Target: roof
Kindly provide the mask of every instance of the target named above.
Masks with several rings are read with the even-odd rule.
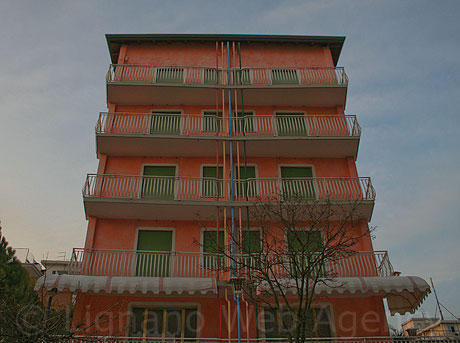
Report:
[[[117,63],[118,55],[121,45],[126,44],[165,42],[209,42],[220,41],[243,42],[282,43],[290,43],[327,46],[330,48],[334,64],[336,66],[345,40],[345,36],[317,36],[295,35],[268,35],[246,34],[105,34],[112,63]]]

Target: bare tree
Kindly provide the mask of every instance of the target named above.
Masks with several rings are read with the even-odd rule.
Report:
[[[343,285],[338,282],[337,277],[342,262],[357,253],[357,246],[362,239],[371,238],[371,231],[362,215],[361,201],[347,201],[339,204],[328,199],[324,200],[308,199],[303,196],[291,196],[271,201],[257,202],[247,210],[250,225],[243,225],[233,228],[229,225],[225,228],[226,239],[218,251],[218,263],[213,266],[229,273],[233,278],[243,279],[243,292],[253,301],[265,307],[278,312],[282,335],[287,337],[291,342],[302,343],[318,329],[313,318],[320,314],[311,306],[315,300],[315,290],[318,286],[339,287]],[[255,234],[250,234],[250,226],[261,230]]]

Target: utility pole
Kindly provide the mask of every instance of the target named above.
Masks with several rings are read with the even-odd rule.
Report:
[[[437,305],[440,313],[441,319],[442,320],[444,320],[443,314],[441,310],[440,304],[438,299],[436,291],[431,277],[430,276],[430,281],[434,292]]]

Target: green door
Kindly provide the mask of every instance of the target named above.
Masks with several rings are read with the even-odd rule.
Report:
[[[207,111],[203,112],[203,131],[208,133],[212,133],[216,134],[217,132],[217,128],[219,128],[219,133],[222,133],[223,130],[222,113],[223,112],[219,111],[216,119],[216,112],[214,111]]]
[[[237,167],[235,178],[237,181],[239,177],[241,180],[240,186],[236,188],[236,193],[238,196],[241,192],[241,196],[254,197],[258,195],[257,188],[256,174],[256,170],[255,166],[246,166],[248,167],[241,166],[238,171]]]
[[[309,274],[308,277],[314,277],[318,270],[323,274],[324,272],[324,264],[315,262],[314,269],[308,270],[308,261],[314,261],[316,257],[315,254],[321,250],[323,245],[322,237],[320,231],[302,230],[293,230],[288,232],[287,239],[288,251],[295,254],[291,255],[291,273],[295,275],[297,273],[305,275]]]
[[[161,111],[152,113],[151,123],[150,128],[150,134],[169,134],[178,135],[180,134],[180,130],[181,112],[173,111]]]
[[[239,112],[237,113],[238,121],[238,125],[236,129],[238,133],[254,133],[255,131],[254,119],[253,112]]]
[[[214,270],[218,268],[217,261],[217,231],[203,231],[203,266],[208,269]],[[223,257],[222,252],[225,248],[224,233],[221,229],[219,232],[219,246],[220,256],[220,267],[223,268],[224,255]]]
[[[307,119],[305,115],[303,114],[288,112],[276,112],[276,119],[278,136],[303,136],[308,135],[308,130]]]
[[[180,67],[157,67],[156,72],[156,82],[159,83],[184,83],[184,68]]]
[[[315,193],[312,168],[310,167],[281,167],[282,188],[283,196],[289,198],[315,199],[316,197]]]
[[[217,168],[214,166],[203,166],[202,194],[203,197],[213,197],[222,196],[223,192],[223,182],[221,181],[223,178],[223,168],[219,166],[219,181],[217,181]],[[219,183],[219,188],[218,186]]]
[[[299,78],[296,69],[280,68],[276,68],[278,69],[271,69],[271,76],[272,84],[299,84]]]
[[[174,199],[175,189],[175,178],[176,166],[144,166],[143,174],[144,176],[142,186],[142,198],[148,198]]]
[[[147,276],[166,277],[170,275],[170,264],[172,244],[172,231],[163,231],[141,230],[138,232],[137,253],[137,257],[136,276]]]

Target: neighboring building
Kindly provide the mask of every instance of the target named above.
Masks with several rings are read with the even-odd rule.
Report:
[[[97,174],[88,175],[82,192],[88,227],[85,248],[74,248],[68,275],[48,275],[45,287],[78,293],[73,324],[92,324],[102,313],[113,319],[104,326],[90,325],[95,333],[108,335],[183,339],[194,338],[237,338],[236,304],[232,297],[228,274],[207,268],[208,263],[218,265],[211,242],[215,237],[228,242],[227,230],[231,225],[231,210],[254,205],[256,200],[267,201],[277,198],[290,187],[296,187],[309,198],[328,199],[337,207],[355,201],[359,203],[361,218],[359,230],[366,231],[373,211],[375,194],[370,178],[358,176],[355,163],[361,131],[355,116],[345,114],[348,79],[343,68],[336,67],[345,37],[234,35],[106,35],[112,63],[106,78],[108,111],[100,114],[96,127],[97,156],[99,160]],[[358,254],[336,266],[341,283],[339,287],[319,289],[315,304],[316,336],[388,336],[383,299],[387,298],[390,311],[404,313],[416,309],[429,291],[427,283],[418,277],[395,276],[386,252],[375,251],[368,236],[358,243]],[[259,303],[256,311],[254,304],[242,301],[243,338],[282,336],[279,321],[269,321],[269,315],[281,316]],[[247,160],[247,181],[251,186],[231,197],[229,190],[239,182],[235,177],[243,160]],[[257,237],[257,225],[250,219],[251,232]],[[232,162],[229,156],[231,143],[233,151]],[[244,96],[244,112],[241,101],[242,91]]]
[[[62,275],[64,274],[68,274],[70,262],[70,260],[60,259],[48,259],[46,260],[42,260],[41,263],[45,268],[46,273],[47,275],[54,274]]]
[[[441,320],[438,318],[411,318],[402,324],[403,329],[406,336],[420,336],[435,337],[454,336],[460,336],[460,319],[456,320]]]
[[[35,281],[43,275],[43,269],[41,264],[37,261],[32,253],[31,253],[29,248],[15,248],[15,255],[22,265],[27,271],[30,277]]]

